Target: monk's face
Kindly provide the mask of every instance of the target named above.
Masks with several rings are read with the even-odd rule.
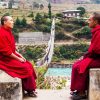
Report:
[[[4,22],[4,26],[8,28],[13,28],[14,24],[13,18],[9,16],[6,16],[6,20]]]
[[[93,16],[90,16],[87,22],[88,22],[88,24],[90,28],[94,28],[97,24],[97,21],[93,19]]]

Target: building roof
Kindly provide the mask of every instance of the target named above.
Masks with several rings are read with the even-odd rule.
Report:
[[[61,12],[64,12],[62,13],[69,12],[80,12],[82,10],[66,10]]]

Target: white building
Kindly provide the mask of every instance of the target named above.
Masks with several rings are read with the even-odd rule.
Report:
[[[4,8],[2,9],[7,8],[9,8],[9,1],[2,1],[4,2],[0,1],[0,8]],[[19,4],[20,3],[16,2],[12,4],[12,8],[16,9],[19,8]]]
[[[0,8],[8,8],[9,6],[9,2],[1,2],[0,0]]]
[[[66,18],[70,18],[74,17],[79,18],[80,16],[80,10],[66,10],[62,12],[65,19]]]

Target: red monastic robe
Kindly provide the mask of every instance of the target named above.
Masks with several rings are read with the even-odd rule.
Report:
[[[23,78],[27,78],[33,75],[34,77],[34,79],[36,79],[36,75],[32,65],[31,63],[27,61],[23,63],[17,60],[10,57],[8,56],[11,55],[13,53],[18,56],[19,56],[19,55],[15,53],[16,48],[15,47],[15,41],[13,35],[11,31],[11,29],[5,29],[2,25],[0,28],[0,69],[5,71],[7,73],[13,77]]]
[[[92,38],[90,46],[88,50],[88,53],[84,55],[84,58],[83,59],[76,62],[74,64],[72,68],[71,84],[71,90],[74,91],[74,90],[83,91],[87,89],[88,88],[87,84],[88,86],[88,68],[100,68],[100,25],[98,25],[91,31],[92,33]]]

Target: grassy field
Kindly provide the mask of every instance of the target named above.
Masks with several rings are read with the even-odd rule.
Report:
[[[68,4],[64,3],[66,4],[51,4],[52,14],[59,13],[60,13],[65,10],[76,9],[81,6],[85,8],[88,14],[91,14],[93,12],[100,12],[100,4]],[[15,20],[18,16],[21,20],[24,16],[26,18],[28,23],[31,23],[32,22],[32,18],[27,16],[32,12],[33,12],[34,16],[37,14],[35,13],[48,13],[48,5],[45,5],[44,9],[40,10],[41,9],[33,9],[35,10],[29,9],[0,9],[0,19],[1,17],[2,16],[6,13],[8,13],[13,16],[13,17]]]
[[[57,13],[62,12],[64,10],[76,9],[81,6],[85,8],[88,13],[96,12],[100,12],[100,4],[68,4],[64,3],[66,4],[51,4],[52,13],[54,14]],[[40,13],[48,13],[48,5],[45,5],[44,9],[40,10],[41,9],[32,9],[34,10],[30,9],[0,9],[0,18],[3,14],[8,13],[10,13],[14,18],[18,17],[22,18],[23,16],[26,17],[28,16],[31,11],[32,13],[33,11],[34,15],[39,12]]]
[[[44,12],[40,10],[35,10],[25,9],[21,10],[23,9],[0,9],[0,19],[4,14],[9,13],[15,20],[18,16],[19,19],[22,19],[24,16],[26,18],[28,23],[31,23],[32,21],[32,17],[28,17],[28,16],[32,11],[35,17],[36,13],[39,13],[37,12],[42,13]]]

